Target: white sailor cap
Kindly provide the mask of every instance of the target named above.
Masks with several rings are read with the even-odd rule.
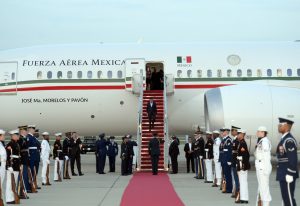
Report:
[[[217,130],[215,130],[214,129],[213,134],[219,134],[221,133]]]
[[[245,134],[246,132],[246,131],[242,129],[238,129],[237,131],[238,133],[242,133]]]
[[[57,137],[58,136],[62,136],[62,133],[56,133],[55,136]]]
[[[0,129],[0,135],[5,135],[6,132],[4,130]]]
[[[19,129],[14,129],[16,130],[12,130],[8,133],[11,135],[15,134],[19,134]]]
[[[43,132],[42,135],[45,136],[49,135],[49,133],[47,132]]]
[[[220,129],[221,132],[226,131],[230,131],[230,128],[228,127],[224,127]]]
[[[31,128],[35,129],[36,127],[36,125],[27,125],[27,128]]]
[[[267,128],[264,126],[260,126],[257,130],[257,131],[266,132],[267,132]]]
[[[212,132],[211,131],[207,131],[204,133],[208,134],[212,134]]]

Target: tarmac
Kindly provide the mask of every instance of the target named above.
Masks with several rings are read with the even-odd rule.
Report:
[[[132,176],[120,176],[120,170],[121,164],[119,156],[117,157],[116,166],[116,173],[108,173],[104,175],[100,175],[96,173],[95,164],[95,156],[92,152],[81,156],[82,160],[82,169],[84,176],[71,177],[71,180],[63,180],[63,182],[55,182],[51,181],[52,185],[50,186],[42,186],[42,189],[36,194],[29,194],[30,199],[26,200],[21,200],[21,205],[36,206],[66,206],[64,205],[80,206],[84,205],[89,206],[109,206],[120,205],[121,199],[124,191],[128,183]],[[230,198],[230,194],[222,194],[218,188],[211,187],[211,184],[205,184],[203,180],[196,180],[193,173],[186,173],[186,167],[183,149],[183,144],[181,144],[180,149],[181,153],[179,157],[179,174],[169,174],[170,179],[177,193],[184,203],[186,205],[191,206],[202,205],[221,206],[239,205],[234,203],[234,199]],[[275,167],[276,163],[274,163],[272,174],[270,178],[270,184],[271,194],[273,199],[271,203],[272,206],[281,206],[281,197],[279,185],[275,178],[276,172]],[[252,162],[252,167],[248,174],[249,192],[249,205],[254,206],[256,202],[257,184],[255,169]],[[300,190],[298,186],[299,181],[297,181],[295,194],[296,200],[299,204],[300,198]],[[50,180],[53,180],[53,162],[52,160],[50,170]],[[108,161],[107,159],[105,170],[107,173],[108,169]],[[38,181],[41,186],[41,178],[39,177]]]

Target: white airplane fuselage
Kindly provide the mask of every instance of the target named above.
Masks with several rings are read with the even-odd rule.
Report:
[[[205,92],[211,89],[229,85],[237,85],[251,81],[280,82],[277,86],[283,83],[286,88],[300,88],[300,44],[295,42],[288,43],[232,43],[160,44],[98,44],[47,46],[10,50],[0,52],[0,86],[1,120],[0,127],[6,130],[15,129],[18,125],[35,124],[43,131],[56,132],[76,131],[82,135],[97,135],[100,131],[111,135],[136,134],[137,128],[138,96],[132,93],[133,75],[141,72],[127,66],[128,59],[135,60],[143,60],[144,76],[147,63],[153,68],[157,64],[162,64],[164,73],[173,75],[174,81],[172,86],[174,90],[167,98],[168,104],[169,130],[170,134],[191,134],[195,126],[206,127],[204,107],[204,98]],[[260,126],[260,122],[249,122],[250,131],[255,135],[255,127]],[[291,75],[287,74],[288,68],[292,71]],[[272,128],[273,134],[275,136],[276,128]],[[78,76],[78,72],[82,72],[82,77]],[[273,75],[268,74],[270,68]],[[232,99],[236,98],[233,92]],[[232,73],[228,76],[229,69]],[[233,122],[238,126],[239,122]]]

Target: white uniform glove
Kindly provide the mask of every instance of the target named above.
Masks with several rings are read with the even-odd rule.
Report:
[[[13,168],[12,167],[8,167],[8,169],[6,169],[10,172],[13,172]]]
[[[239,160],[242,160],[244,158],[241,156],[237,156],[238,161]]]
[[[200,156],[200,159],[203,159],[203,156]]]
[[[230,166],[232,163],[231,162],[228,162],[226,163]]]
[[[50,164],[50,160],[49,159],[45,162],[48,164]]]
[[[285,178],[287,183],[289,183],[293,182],[293,176],[289,175],[286,175]]]
[[[57,157],[54,159],[58,161],[60,159]]]
[[[65,156],[65,160],[69,160],[69,157],[67,156]]]

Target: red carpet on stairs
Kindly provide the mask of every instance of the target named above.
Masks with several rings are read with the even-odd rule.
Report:
[[[180,198],[179,198],[172,185],[167,174],[165,173],[160,173],[156,176],[153,176],[152,173],[136,173],[132,178],[129,183],[123,195],[120,206],[182,206],[184,205]]]

